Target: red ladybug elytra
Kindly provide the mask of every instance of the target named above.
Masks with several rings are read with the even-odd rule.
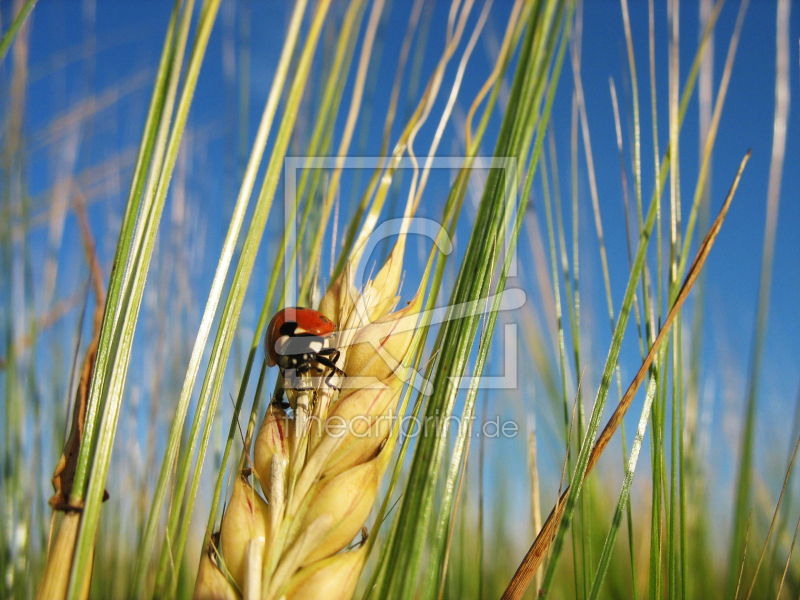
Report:
[[[267,366],[278,366],[282,372],[286,369],[294,369],[298,375],[308,372],[312,367],[319,366],[326,367],[343,376],[345,375],[336,365],[340,353],[333,345],[335,341],[335,324],[319,312],[309,308],[297,307],[289,307],[281,310],[272,318],[266,332]]]

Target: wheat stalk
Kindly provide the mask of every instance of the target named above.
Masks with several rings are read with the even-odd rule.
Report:
[[[330,287],[320,304],[319,311],[338,324],[336,338],[340,354],[337,365],[347,375],[330,384],[326,374],[302,375],[302,391],[285,384],[289,407],[274,402],[269,406],[254,443],[252,471],[265,494],[263,498],[248,480],[249,469],[235,479],[232,495],[221,522],[218,545],[213,539],[203,556],[194,593],[194,599],[229,598],[297,599],[308,598],[350,599],[368,554],[363,542],[352,549],[346,549],[363,529],[377,496],[379,484],[391,458],[390,434],[400,395],[408,373],[406,364],[416,328],[422,296],[419,292],[407,306],[394,312],[401,275],[404,241],[400,241],[376,276],[359,292],[352,283],[353,271],[350,265]]]

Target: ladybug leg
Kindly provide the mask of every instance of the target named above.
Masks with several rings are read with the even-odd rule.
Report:
[[[336,348],[327,348],[329,349],[324,349],[320,352],[318,354],[325,356],[333,363],[337,362],[340,356],[340,351]]]
[[[279,380],[278,385],[271,402],[275,406],[284,409],[284,410],[290,406],[290,403],[286,393],[287,386],[286,381],[286,375],[281,369],[281,377]],[[290,385],[287,389],[293,389]]]
[[[342,377],[347,377],[346,373],[336,365],[340,356],[340,351],[334,347],[329,349],[325,349],[317,354],[317,362],[327,367],[332,370],[338,375]]]
[[[334,377],[337,376],[346,377],[346,374],[340,368],[336,366],[335,361],[338,359],[339,351],[335,350],[328,356],[322,354],[318,354],[316,361],[319,364],[328,368],[331,371],[325,379],[325,383],[331,388],[341,392],[341,387],[334,382]]]
[[[325,384],[330,388],[337,392],[341,392],[341,387],[335,383],[333,379],[335,374],[335,373],[331,372],[325,379]]]
[[[319,356],[316,362],[326,367],[332,371],[332,374],[338,375],[342,377],[346,377],[346,373],[341,369],[332,361],[328,358],[324,356]]]

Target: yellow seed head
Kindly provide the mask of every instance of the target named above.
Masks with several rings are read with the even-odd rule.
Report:
[[[389,255],[385,263],[374,279],[367,283],[363,295],[366,299],[366,304],[370,307],[369,312],[370,321],[378,320],[389,314],[395,307],[399,298],[397,294],[402,274],[402,267],[406,236],[401,236]]]
[[[193,600],[239,600],[240,596],[227,579],[212,560],[208,552],[204,552],[199,568],[194,591],[192,596]]]
[[[335,449],[327,459],[323,473],[324,477],[330,477],[373,458],[388,435],[395,413],[403,384],[399,378],[392,376],[387,381],[373,387],[357,390],[338,402],[328,419],[324,435],[340,440]]]
[[[352,283],[349,263],[335,281],[331,283],[328,289],[320,302],[318,311],[336,323],[341,327],[348,315],[352,313],[355,299],[359,295]]]
[[[291,444],[291,433],[293,428],[285,411],[278,406],[271,404],[268,408],[266,414],[256,438],[254,446],[254,464],[255,470],[263,489],[268,489],[270,479],[272,458],[276,455],[285,466],[289,459]]]
[[[338,554],[310,565],[297,572],[290,581],[286,596],[287,600],[349,600],[354,593],[359,576],[366,559],[366,547],[362,546],[355,550]]]
[[[349,378],[374,378],[382,381],[393,375],[400,377],[404,376],[401,365],[413,339],[418,317],[421,298],[419,294],[407,306],[368,325],[359,331],[348,349],[345,370]]]
[[[422,301],[421,292],[405,307],[393,313],[402,274],[405,235],[401,236],[379,273],[359,291],[353,284],[354,265],[348,263],[340,276],[330,285],[317,310],[337,324],[336,346],[340,353],[336,364],[345,374],[302,394],[304,410],[300,410],[300,392],[288,391],[294,410],[291,417],[278,406],[270,406],[254,442],[254,469],[268,498],[269,507],[243,477],[238,478],[221,526],[220,550],[229,575],[246,597],[257,597],[260,585],[262,600],[350,600],[366,560],[366,547],[344,552],[365,524],[377,497],[380,480],[391,458],[391,449],[384,450],[408,371],[403,365],[413,340]],[[263,573],[253,573],[247,550],[259,536],[263,538]],[[209,559],[207,567],[220,576],[226,574]]]
[[[220,537],[220,546],[225,564],[232,578],[241,589],[244,585],[245,553],[249,540],[259,537],[267,538],[269,530],[269,507],[251,485],[242,477],[237,477],[234,486],[231,500],[222,519]]]
[[[377,495],[381,466],[378,460],[373,460],[365,464],[360,465],[330,479],[321,481],[304,517],[302,529],[310,525],[318,518],[324,515],[331,515],[333,525],[316,547],[303,562],[303,566],[328,557],[345,548],[354,538],[365,523]]]

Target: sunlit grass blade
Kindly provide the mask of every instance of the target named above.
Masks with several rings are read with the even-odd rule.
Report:
[[[166,149],[164,165],[160,168],[157,188],[152,199],[145,197],[144,201],[147,221],[136,228],[141,232],[143,246],[136,248],[136,253],[119,307],[120,322],[114,329],[114,339],[110,349],[112,358],[108,380],[103,387],[106,398],[103,403],[100,426],[96,440],[86,434],[81,447],[81,457],[85,445],[94,442],[95,449],[91,466],[92,477],[89,481],[81,527],[76,546],[68,597],[77,598],[81,592],[80,578],[90,569],[102,498],[130,355],[131,344],[136,325],[153,247],[177,154],[210,34],[219,6],[219,0],[206,0],[201,10],[194,44],[186,71],[183,87]],[[178,36],[179,44],[171,74],[171,87],[176,90],[178,77],[176,69],[182,62],[183,54],[181,46],[185,44],[192,5],[190,1],[185,7]],[[80,469],[76,475],[76,488],[81,491],[78,483],[81,473]],[[94,398],[97,383],[93,381],[92,394]]]
[[[687,507],[682,518],[682,539],[681,557],[683,565],[683,581],[684,595],[707,596],[712,593],[708,578],[693,576],[708,563],[704,560],[710,553],[706,543],[707,527],[705,495],[707,488],[702,466],[698,458],[701,448],[699,441],[699,416],[701,401],[700,370],[701,358],[705,340],[703,325],[708,309],[706,281],[708,277],[707,272],[702,272],[695,286],[695,299],[691,324],[691,333],[688,351],[690,365],[687,383],[684,432],[684,442],[681,447],[686,453],[685,480],[681,482],[682,498]],[[698,85],[699,113],[699,142],[698,147],[701,153],[706,146],[711,126],[715,56],[707,51],[701,64]],[[688,229],[684,239],[689,240],[708,228],[710,220],[712,159],[708,158],[707,170],[708,176],[701,190],[697,213],[697,231],[693,237]],[[699,10],[701,27],[705,27],[712,14],[714,4],[713,0],[701,0]],[[691,547],[686,541],[690,536],[692,540]],[[701,155],[701,164],[707,159]],[[713,37],[709,45],[714,48]],[[693,565],[691,571],[687,565]]]
[[[461,421],[462,425],[457,433],[456,444],[445,486],[445,491],[440,500],[441,508],[431,551],[430,560],[434,566],[439,563],[444,552],[444,546],[455,493],[454,485],[458,472],[462,470],[462,463],[467,457],[464,448],[467,442],[466,437],[471,435],[471,425],[473,421],[475,402],[482,374],[486,364],[505,286],[512,261],[513,253],[509,252],[505,258],[496,286],[494,298],[488,311],[478,348],[478,352],[468,393],[462,410]],[[526,170],[527,174],[521,197],[521,201],[511,233],[508,247],[515,248],[523,221],[527,204],[542,149],[557,82],[558,82],[569,30],[566,27],[562,34],[562,42],[553,62],[553,71],[548,85],[541,88],[542,96],[547,90],[546,101],[540,113],[535,113],[535,121],[537,125],[536,144]],[[436,582],[435,576],[429,575],[425,597],[432,597]],[[447,575],[444,567],[438,574],[440,590]],[[558,35],[553,35],[549,53],[553,52]],[[543,64],[551,64],[549,57]],[[560,30],[557,24],[554,31]],[[493,278],[490,272],[489,279]]]
[[[197,451],[194,473],[184,509],[179,511],[176,505],[172,507],[165,542],[162,548],[156,580],[156,593],[173,595],[177,586],[179,567],[189,530],[188,524],[196,497],[199,479],[221,390],[223,375],[233,340],[233,333],[238,322],[244,297],[283,166],[283,161],[297,117],[297,110],[308,76],[311,63],[330,2],[324,0],[317,7],[286,103],[287,107],[276,138],[272,153],[242,249],[228,296],[223,311],[200,394],[197,410],[191,427],[187,448],[178,470],[174,496],[180,506],[183,502],[195,451]],[[174,572],[170,567],[171,563],[176,565]],[[205,424],[201,432],[201,423],[204,418]]]
[[[800,445],[800,436],[799,436],[794,448],[784,480],[783,484],[764,543],[747,593],[746,600],[749,600],[753,592],[758,577],[759,571],[778,517],[779,511],[784,498],[785,493],[791,477],[792,470]]]
[[[150,557],[163,502],[167,494],[169,478],[177,455],[188,405],[224,284],[255,179],[267,141],[296,41],[306,2],[299,0],[296,4],[283,52],[276,71],[274,83],[265,108],[234,211],[201,323],[188,365],[184,382],[169,435],[156,488],[149,509],[149,516],[140,546],[134,581],[131,591],[131,598],[138,598],[143,595]]]
[[[552,542],[556,540],[540,592],[546,595],[553,577],[559,552],[564,542],[564,536],[577,500],[583,481],[599,459],[629,407],[650,366],[658,353],[662,343],[669,333],[672,324],[698,275],[719,232],[732,200],[744,167],[749,157],[749,152],[743,160],[730,191],[717,218],[698,251],[679,294],[646,357],[623,398],[595,443],[591,444],[597,433],[604,401],[610,387],[610,382],[630,309],[634,290],[640,275],[646,249],[646,238],[640,243],[623,302],[621,312],[591,417],[585,442],[582,446],[569,488],[563,493],[519,567],[503,596],[504,600],[519,599],[525,591],[534,573],[544,558]],[[644,232],[648,233],[655,219],[654,202],[652,202]],[[561,521],[566,509],[567,519]],[[572,485],[576,485],[577,491],[572,491]]]
[[[504,74],[530,14],[522,5],[522,18],[517,21],[510,20],[495,67],[476,97],[468,113],[465,136],[466,142],[466,155],[464,163],[449,194],[443,210],[442,225],[447,227],[448,236],[453,237],[463,201],[465,197],[471,168],[499,94]],[[435,307],[448,258],[434,248],[428,260],[423,280],[427,280],[434,258],[438,256],[438,260],[429,291],[425,314],[430,314]],[[411,437],[406,435],[403,440],[387,491],[375,522],[382,524],[387,514],[410,445]],[[367,597],[382,584],[382,578],[388,571],[389,552],[396,532],[398,522],[396,518],[383,547],[372,577],[367,586]],[[429,330],[423,318],[423,325],[417,333],[413,348],[423,348]],[[471,129],[473,115],[488,94],[488,99],[478,126],[474,134]],[[420,393],[413,407],[411,418],[415,420],[419,417],[425,397]],[[397,414],[404,414],[413,388],[408,385]],[[430,381],[436,359],[434,355],[426,368],[424,375],[424,381]],[[412,364],[415,371],[420,369],[422,354],[418,350]],[[395,442],[399,434],[399,419],[394,426],[390,442]],[[367,542],[367,553],[373,549],[377,538],[374,534]],[[441,328],[436,341],[436,346],[441,345]]]
[[[749,538],[750,528],[752,520],[752,511],[750,511],[748,517],[745,528],[742,555],[739,562],[738,575],[733,596],[734,600],[738,600],[743,574],[745,569]]]
[[[390,570],[386,574],[380,594],[384,598],[405,597],[415,589],[419,564],[432,514],[434,497],[447,437],[448,424],[458,390],[453,381],[462,375],[480,320],[480,315],[453,314],[452,307],[442,330],[442,349],[434,376],[434,388],[425,414],[436,422],[435,431],[427,430],[417,442],[406,491],[398,518],[398,528],[389,555]],[[497,156],[514,156],[521,160],[528,154],[538,112],[536,97],[541,101],[554,56],[553,47],[568,9],[549,3],[531,14],[512,90],[512,95],[495,151]],[[491,279],[491,266],[499,257],[499,239],[510,217],[501,171],[491,170],[460,273],[450,300],[451,307],[477,301],[487,296]],[[534,37],[537,32],[543,37],[534,52]],[[504,185],[517,185],[513,178]]]
[[[616,89],[613,78],[609,78],[609,82],[613,108],[618,151],[620,156],[621,174],[621,180],[623,188],[623,202],[625,217],[625,225],[626,241],[629,269],[632,264],[632,247],[630,233],[630,209],[628,197],[628,187],[618,103]],[[633,600],[637,600],[638,595],[636,571],[634,531],[632,509],[629,496],[625,507],[626,511],[632,594]],[[640,314],[638,294],[635,294],[633,302],[637,333],[639,337],[640,352],[643,357],[646,333],[642,329],[642,318]],[[621,426],[621,438],[623,466],[627,456],[627,444],[625,426],[624,421]],[[619,365],[617,365],[617,373],[618,393],[621,399],[622,392],[621,385],[621,375]],[[636,142],[638,144],[639,128],[636,120],[634,125]],[[635,119],[638,119],[638,95],[634,100],[636,108]],[[635,153],[639,153],[641,148],[635,148]]]
[[[112,272],[104,311],[102,332],[95,362],[92,393],[87,402],[85,426],[70,503],[79,506],[83,505],[85,485],[99,401],[113,344],[117,308],[125,276],[125,267],[128,262],[135,224],[141,202],[149,165],[156,143],[157,131],[163,118],[165,102],[173,103],[177,84],[168,92],[174,54],[176,50],[174,40],[180,2],[176,0],[167,32],[143,134],[138,153],[115,255],[116,268]],[[82,557],[84,564],[72,571],[82,577],[91,570],[91,542]],[[53,568],[64,569],[70,568],[69,560],[58,565],[54,563]],[[62,596],[67,591],[63,589],[52,592]],[[178,47],[181,53],[185,43],[185,36]],[[97,513],[100,507],[95,504],[91,511]],[[65,586],[67,579],[66,575],[63,579]],[[104,488],[101,482],[100,491]]]
[[[36,4],[38,0],[26,0],[22,6],[9,27],[3,35],[2,39],[0,39],[0,62],[2,61],[9,49],[18,31]]]
[[[353,2],[348,9],[340,33],[336,52],[319,112],[319,118],[309,145],[309,155],[320,156],[329,145],[333,130],[332,123],[336,115],[346,79],[341,74],[349,70],[355,39],[353,28],[359,26],[363,10],[363,2]],[[236,416],[241,408],[258,348],[261,343],[265,327],[275,308],[275,291],[278,279],[284,265],[284,259],[290,239],[290,230],[284,233],[273,267],[268,287],[250,346],[245,368],[240,383],[227,444],[221,460],[219,472],[209,515],[204,546],[211,538],[216,519],[232,439],[236,434]],[[307,197],[303,221],[292,251],[291,263],[295,261],[298,249],[301,245],[310,209],[316,205],[313,201],[319,181],[320,169],[306,169],[301,177],[292,211],[286,222],[291,222],[295,217],[300,199]],[[245,462],[249,444],[245,442],[238,470],[250,466]],[[251,422],[255,419],[258,407],[256,400],[251,411]],[[305,192],[313,173],[310,192]]]
[[[656,390],[656,379],[651,377],[647,389],[645,400],[636,434],[632,446],[618,503],[613,517],[612,524],[605,541],[593,582],[589,598],[594,600],[598,598],[602,584],[608,570],[618,531],[622,523],[623,513],[629,506],[630,490],[644,435],[650,415],[650,411]]]

